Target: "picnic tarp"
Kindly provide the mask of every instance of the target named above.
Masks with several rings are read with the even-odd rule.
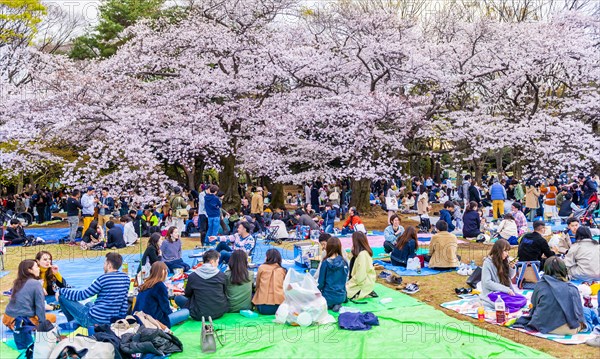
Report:
[[[354,358],[394,356],[401,352],[403,357],[434,357],[438,358],[457,357],[503,357],[507,358],[522,357],[550,357],[549,355],[514,342],[463,321],[452,318],[440,311],[415,299],[378,284],[375,289],[380,297],[366,300],[368,304],[349,304],[363,311],[372,311],[378,316],[380,325],[368,331],[352,331],[342,330],[335,324],[305,327],[296,327],[273,323],[274,316],[260,316],[256,318],[246,318],[234,312],[213,321],[224,346],[217,342],[217,352],[211,356],[218,357],[234,357],[241,356],[255,358],[309,357],[314,358]],[[172,355],[173,358],[181,358],[202,357],[200,342],[201,323],[191,320],[173,328],[174,333],[184,344],[184,352]],[[380,298],[391,297],[393,302],[386,304],[379,304]]]

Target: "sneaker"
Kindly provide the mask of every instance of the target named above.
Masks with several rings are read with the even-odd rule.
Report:
[[[385,278],[385,280],[386,282],[394,285],[398,285],[402,284],[403,279],[402,278],[397,276],[392,275]]]
[[[418,284],[416,283],[410,283],[412,284],[408,284],[402,291],[403,292],[410,295],[417,293],[420,290]]]
[[[468,268],[466,267],[462,267],[464,268],[461,268],[456,272],[460,275],[465,276],[469,275],[468,272]]]
[[[2,293],[5,297],[6,296],[10,297],[12,294],[12,289],[7,290]]]
[[[467,267],[466,273],[467,271],[467,276],[468,276],[472,275],[474,271],[473,269],[469,267],[468,269]]]
[[[585,342],[588,346],[600,348],[600,334],[589,339]]]
[[[70,247],[75,246],[79,245],[75,242],[70,242],[69,241],[68,246],[72,246]]]
[[[366,297],[373,298],[377,298],[379,297],[377,293],[374,291],[373,291]]]
[[[386,271],[383,271],[377,276],[382,279],[386,279],[391,276],[393,275],[391,273]]]

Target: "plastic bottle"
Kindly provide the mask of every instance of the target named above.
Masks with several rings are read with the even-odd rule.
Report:
[[[477,313],[478,315],[478,321],[480,322],[484,322],[485,320],[485,310],[482,304],[478,309]]]
[[[129,266],[128,262],[124,262],[126,263],[123,263],[122,268],[122,272],[128,275],[129,277]]]
[[[498,295],[496,302],[495,300],[496,321],[499,324],[503,324],[506,320],[506,310],[505,303],[502,299],[500,295]]]

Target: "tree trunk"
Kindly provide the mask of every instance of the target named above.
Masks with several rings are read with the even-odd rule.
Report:
[[[358,180],[352,179],[351,182],[351,200],[350,205],[355,207],[361,215],[362,214],[370,211],[370,190],[371,180],[367,179],[362,179]]]
[[[285,207],[285,200],[283,184],[274,182],[268,177],[263,177],[262,180],[264,186],[268,189],[271,194],[271,201],[270,206],[273,211],[277,208]]]
[[[21,193],[23,192],[24,182],[24,177],[22,173],[21,173],[18,178],[18,182],[17,189],[16,193]]]
[[[433,172],[433,179],[436,183],[440,183],[441,181],[441,164],[439,161],[435,161],[434,163]]]
[[[495,155],[496,168],[498,175],[499,178],[504,171],[503,164],[503,150],[501,149],[497,151]]]
[[[482,181],[483,169],[484,164],[482,161],[478,160],[474,160],[475,179],[477,184],[481,185]]]
[[[230,155],[221,158],[222,171],[219,175],[220,190],[224,192],[223,208],[227,210],[232,208],[236,210],[240,210],[241,200],[238,190],[238,178],[235,172],[235,167],[236,161],[234,155]]]
[[[184,172],[186,176],[188,189],[190,190],[195,189],[195,176],[196,172],[195,169],[195,165],[193,165],[188,170],[187,166],[183,165],[182,167]]]

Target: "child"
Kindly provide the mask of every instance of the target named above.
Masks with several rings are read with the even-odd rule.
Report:
[[[453,218],[456,224],[455,229],[462,230],[462,212],[460,207],[457,201],[455,201],[457,200],[453,201],[454,207],[453,214]]]

